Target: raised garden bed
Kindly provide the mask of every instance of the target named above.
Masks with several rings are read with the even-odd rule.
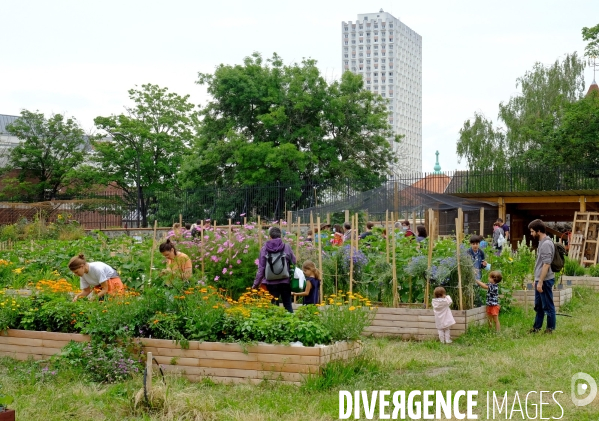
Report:
[[[434,314],[432,309],[398,308],[385,308],[383,307],[376,310],[376,314],[370,326],[365,329],[363,334],[378,337],[397,337],[408,340],[423,340],[427,339],[438,338],[438,332],[436,328]],[[473,309],[460,311],[456,310],[451,311],[457,324],[452,326],[450,330],[452,338],[457,338],[466,332],[469,326],[479,325],[486,322],[485,306]]]
[[[569,276],[563,275],[561,279],[561,284],[565,287],[582,286],[591,288],[595,291],[599,291],[599,277],[583,276]]]
[[[516,305],[522,305],[527,306],[534,307],[535,291],[531,289],[527,290],[517,290],[512,292],[513,303]],[[570,301],[572,297],[572,288],[565,288],[561,289],[555,289],[553,292],[555,310],[559,310],[560,307]]]
[[[361,353],[361,342],[339,342],[333,345],[312,347],[261,344],[249,346],[233,343],[224,343],[189,341],[189,349],[183,349],[171,340],[141,339],[145,353],[150,351],[166,372],[180,373],[193,382],[207,377],[216,382],[245,382],[258,383],[265,379],[299,384],[304,377],[310,375],[321,375],[324,364],[334,360],[347,360]],[[20,360],[35,359],[44,359],[60,352],[62,347],[71,341],[84,342],[91,339],[86,335],[8,329],[0,335],[0,355],[12,357]]]

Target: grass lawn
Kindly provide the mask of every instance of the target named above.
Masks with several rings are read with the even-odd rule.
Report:
[[[279,385],[270,382],[257,386],[241,385],[231,386],[208,383],[190,383],[179,377],[167,376],[168,390],[165,404],[153,411],[135,408],[134,399],[141,386],[141,378],[114,385],[100,385],[81,382],[78,373],[67,369],[51,374],[42,374],[40,365],[32,362],[18,362],[5,358],[0,360],[0,382],[3,392],[14,396],[18,420],[279,420],[328,420],[339,419],[339,390],[392,390],[479,390],[477,411],[480,419],[487,419],[486,392],[492,390],[503,395],[507,390],[511,409],[515,392],[519,392],[523,406],[526,393],[530,391],[564,391],[555,395],[564,412],[562,419],[570,421],[599,420],[599,397],[588,406],[576,408],[570,400],[571,378],[574,373],[584,372],[599,380],[599,295],[584,289],[576,289],[572,302],[559,311],[573,317],[558,317],[557,331],[552,335],[528,335],[534,316],[532,309],[515,311],[500,316],[503,330],[500,334],[490,333],[487,328],[473,329],[450,345],[442,345],[437,341],[407,342],[384,339],[367,339],[364,357],[346,365],[335,364],[328,367],[324,378],[307,380],[302,387]],[[543,418],[559,418],[562,414],[560,407],[554,403],[550,394],[545,394],[543,401],[552,404],[543,406]],[[528,407],[529,419],[538,418],[539,394],[531,394]],[[523,419],[520,412],[515,412],[512,419]],[[496,414],[495,419],[507,419]],[[365,419],[363,411],[360,419]]]

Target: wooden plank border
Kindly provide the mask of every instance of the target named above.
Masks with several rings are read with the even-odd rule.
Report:
[[[305,376],[320,375],[324,365],[333,360],[348,360],[362,352],[362,344],[358,342],[339,342],[331,345],[311,347],[262,344],[244,346],[243,344],[189,341],[189,348],[183,349],[176,341],[140,338],[144,352],[151,352],[158,362],[166,371],[180,374],[193,381],[209,378],[216,382],[235,383],[258,383],[264,380],[279,381],[299,385]],[[71,341],[88,342],[91,338],[86,335],[9,329],[0,333],[0,356],[8,356],[19,360],[36,359],[44,359],[61,352],[61,348]]]

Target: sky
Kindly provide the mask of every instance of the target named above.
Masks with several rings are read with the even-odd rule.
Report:
[[[506,0],[499,2],[464,0],[377,1],[341,0],[286,2],[266,0],[205,1],[177,0],[102,0],[0,0],[0,32],[2,36],[0,62],[0,114],[18,115],[22,109],[37,110],[46,114],[63,113],[76,118],[87,132],[95,132],[94,117],[121,113],[129,102],[127,90],[146,83],[157,84],[181,95],[189,94],[192,102],[204,105],[209,99],[205,87],[195,84],[198,72],[210,73],[221,63],[235,65],[256,50],[268,58],[275,51],[288,63],[310,57],[317,60],[321,70],[329,82],[341,76],[341,21],[356,21],[357,14],[383,10],[391,13],[422,36],[423,64],[423,171],[432,171],[435,161],[435,150],[439,150],[442,170],[464,169],[465,161],[459,163],[455,150],[460,128],[477,110],[494,119],[498,111],[498,104],[517,94],[516,79],[538,62],[549,64],[568,53],[584,51],[580,28],[599,24],[599,0]],[[592,69],[586,68],[586,87],[593,81]]]

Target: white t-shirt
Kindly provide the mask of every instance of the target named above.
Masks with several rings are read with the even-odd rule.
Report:
[[[112,278],[119,277],[118,272],[108,265],[102,262],[93,262],[89,264],[89,272],[84,274],[80,278],[80,288],[83,290],[89,287],[93,287],[98,286],[102,283]]]

